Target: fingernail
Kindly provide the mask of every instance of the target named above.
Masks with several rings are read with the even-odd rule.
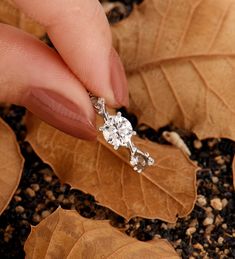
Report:
[[[95,125],[95,114],[92,114],[89,119],[83,111],[83,109],[77,104],[72,103],[71,101],[52,91],[44,89],[32,87],[28,91],[24,97],[22,103],[25,107],[37,116],[49,124],[70,135],[83,139],[90,140],[95,140],[97,133]]]
[[[129,105],[129,97],[128,90],[127,81],[125,73],[124,68],[121,61],[119,56],[114,48],[113,49],[112,47],[110,56],[111,72],[111,83],[115,98],[119,105],[122,106],[128,107]]]

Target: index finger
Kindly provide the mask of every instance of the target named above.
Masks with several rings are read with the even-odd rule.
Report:
[[[54,0],[50,1],[32,0],[15,0],[14,2],[27,14],[45,26],[52,42],[66,63],[73,72],[83,83],[87,89],[97,96],[103,96],[106,100],[108,104],[116,106],[119,105],[127,105],[128,101],[128,94],[126,81],[123,68],[119,59],[112,47],[112,40],[109,25],[105,15],[103,9],[98,0]]]

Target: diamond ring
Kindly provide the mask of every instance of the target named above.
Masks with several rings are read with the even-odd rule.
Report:
[[[133,129],[131,123],[127,119],[122,116],[121,112],[119,112],[115,115],[110,115],[107,111],[105,106],[105,102],[103,98],[96,97],[91,95],[91,100],[94,107],[96,111],[99,115],[103,117],[104,121],[104,125],[99,128],[100,131],[102,131],[105,140],[114,147],[115,150],[122,146],[128,148],[130,151],[130,164],[136,172],[141,173],[145,168],[154,164],[154,158],[150,157],[149,153],[141,151],[132,143],[131,139],[133,135],[136,135],[136,133]]]

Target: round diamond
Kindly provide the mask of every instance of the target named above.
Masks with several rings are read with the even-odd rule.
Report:
[[[107,142],[113,145],[116,150],[119,146],[126,146],[130,139],[133,133],[132,125],[131,124],[126,118],[122,117],[120,113],[119,112],[117,116],[109,116],[104,125],[101,129],[103,132],[104,137]]]

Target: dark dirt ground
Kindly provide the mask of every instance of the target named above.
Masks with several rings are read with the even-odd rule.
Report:
[[[136,116],[128,114],[123,110],[124,115],[129,118],[139,135],[162,144],[167,144],[161,135],[164,129],[176,130],[182,137],[192,152],[191,158],[203,168],[197,173],[198,198],[194,209],[190,215],[183,219],[179,219],[176,224],[171,224],[158,220],[150,220],[137,217],[132,219],[128,222],[123,218],[108,209],[98,205],[92,196],[77,190],[70,190],[69,185],[61,185],[59,181],[48,166],[41,161],[32,150],[29,144],[24,141],[26,130],[22,120],[26,109],[15,106],[0,108],[0,115],[12,128],[15,132],[23,154],[25,158],[25,165],[23,175],[19,187],[7,209],[0,217],[0,259],[15,258],[20,259],[24,257],[23,245],[30,231],[30,225],[36,225],[44,218],[49,215],[59,206],[65,209],[76,209],[82,216],[95,219],[109,219],[112,225],[119,228],[131,236],[143,241],[151,240],[154,236],[165,238],[171,243],[182,258],[211,258],[216,259],[235,258],[235,197],[232,180],[232,159],[235,152],[235,143],[226,139],[209,139],[202,141],[197,140],[195,135],[176,128],[171,125],[161,129],[157,132],[151,129],[137,125]],[[108,16],[111,22],[116,22],[132,11],[132,3],[141,1],[125,0],[127,11],[126,15],[121,14],[118,9],[112,11]]]
[[[197,161],[202,168],[198,173],[197,183],[198,187],[198,197],[196,205],[191,214],[183,219],[179,219],[176,224],[171,224],[158,220],[150,220],[137,217],[132,219],[128,222],[123,218],[108,209],[98,205],[92,196],[77,190],[70,190],[69,185],[61,185],[59,181],[48,166],[39,159],[28,144],[24,140],[26,132],[22,119],[26,109],[16,106],[12,106],[8,108],[0,108],[0,116],[12,127],[16,134],[23,154],[26,160],[23,175],[19,187],[7,209],[0,217],[0,258],[24,258],[23,245],[30,231],[30,225],[36,225],[44,218],[52,213],[59,205],[65,209],[76,209],[82,216],[95,219],[109,219],[112,225],[119,228],[131,236],[143,241],[151,240],[154,236],[165,238],[171,243],[182,258],[235,258],[235,198],[232,181],[231,163],[235,148],[235,143],[228,140],[209,139],[201,142],[193,135],[170,126],[161,129],[157,132],[143,127],[137,127],[137,118],[133,115],[129,115],[122,111],[125,116],[129,118],[139,135],[162,144],[167,144],[160,135],[164,129],[176,130],[183,138],[192,152],[191,158]]]

